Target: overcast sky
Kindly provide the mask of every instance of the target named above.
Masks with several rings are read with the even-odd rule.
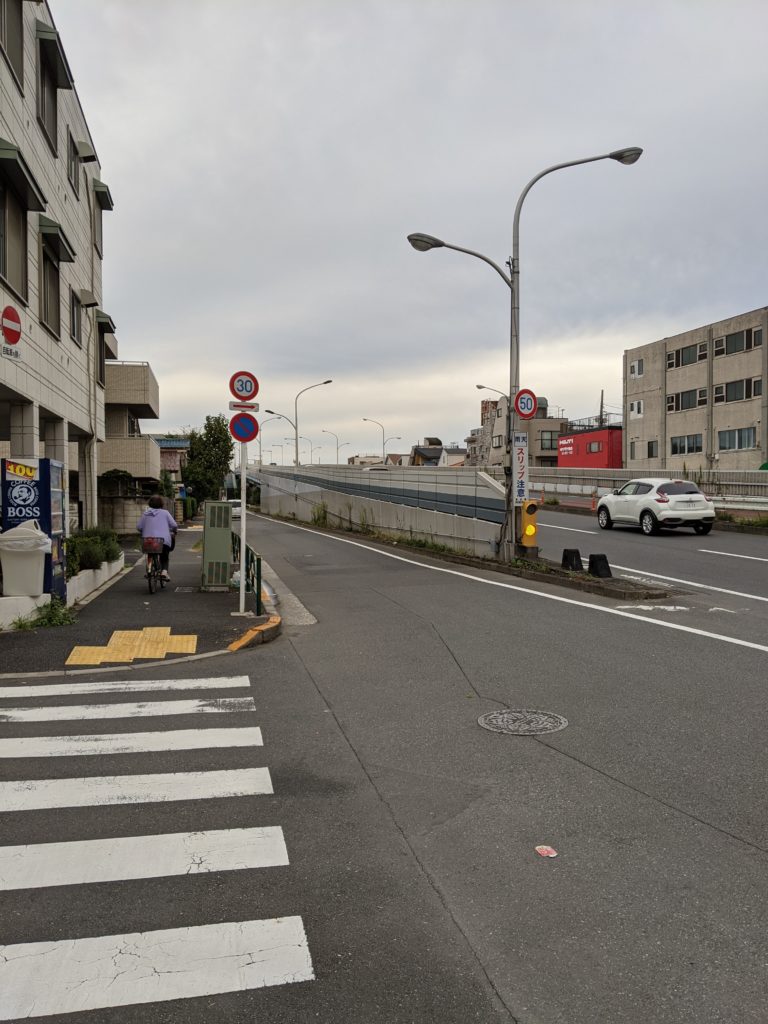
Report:
[[[381,430],[361,417],[382,421],[391,451],[405,451],[427,435],[460,442],[479,421],[480,383],[504,390],[509,378],[509,290],[491,268],[475,258],[446,250],[416,253],[405,235],[421,230],[503,262],[510,257],[514,203],[528,180],[550,165],[636,145],[646,152],[633,167],[606,161],[556,172],[537,184],[527,197],[521,219],[521,381],[572,419],[597,413],[602,388],[608,408],[620,411],[623,350],[767,304],[765,231],[768,3],[758,0],[229,0],[49,0],[116,208],[105,216],[104,306],[117,324],[121,359],[149,359],[160,384],[161,419],[143,422],[145,432],[201,425],[207,413],[227,412],[229,374],[251,369],[261,381],[260,406],[292,415],[296,392],[330,376],[334,383],[307,393],[299,400],[299,428],[315,445],[315,461],[336,461],[334,432],[349,443],[340,456],[381,451]],[[263,447],[278,463],[288,424],[277,419],[263,425]]]

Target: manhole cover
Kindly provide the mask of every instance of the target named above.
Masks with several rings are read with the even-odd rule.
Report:
[[[564,729],[568,724],[567,719],[557,714],[536,710],[505,709],[483,715],[478,718],[478,724],[487,730],[515,735],[535,735],[553,732]]]

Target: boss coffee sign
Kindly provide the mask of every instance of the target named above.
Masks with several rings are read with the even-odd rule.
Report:
[[[4,463],[3,484],[3,518],[8,525],[30,519],[39,519],[41,515],[40,490],[40,473],[38,459],[27,459],[23,461],[7,459]]]

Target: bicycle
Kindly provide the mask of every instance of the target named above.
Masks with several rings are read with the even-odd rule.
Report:
[[[160,589],[164,589],[166,580],[162,575],[160,556],[163,546],[162,538],[147,537],[142,540],[142,550],[146,555],[146,569],[145,576],[150,594],[155,593],[159,583]]]

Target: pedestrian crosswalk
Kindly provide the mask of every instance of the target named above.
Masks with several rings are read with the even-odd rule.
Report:
[[[27,942],[17,927],[8,942],[0,918],[0,1022],[235,992],[312,980],[314,975],[306,932],[296,907],[286,906],[286,916],[236,920],[196,920],[178,928],[179,919],[143,900],[141,888],[159,882],[187,887],[195,876],[288,867],[289,853],[281,825],[254,822],[253,799],[274,793],[268,767],[224,767],[263,747],[262,729],[254,725],[221,726],[225,714],[255,715],[253,697],[216,697],[217,691],[249,687],[248,676],[201,679],[94,681],[0,687],[0,770],[13,777],[0,782],[0,842],[8,841],[1,823],[5,815],[21,816],[22,825],[35,812],[49,814],[55,834],[58,821],[68,821],[59,834],[34,835],[39,841],[0,845],[0,896],[53,890],[64,907],[45,938],[38,921]],[[135,906],[147,904],[147,930],[120,929],[120,906],[109,919],[117,926],[107,934],[93,934],[74,910],[89,901],[89,887],[112,885],[130,905],[125,921],[135,926]],[[237,828],[205,827],[205,812],[222,800],[237,800]],[[183,808],[183,830],[152,827],[175,807]],[[200,716],[199,728],[172,728],[176,716]],[[134,835],[136,813],[145,809],[151,832]],[[140,771],[147,766],[172,755],[174,771]],[[110,703],[107,695],[142,694],[152,699]],[[121,773],[90,774],[90,769],[114,766],[116,754]],[[152,720],[152,731],[130,731],[142,717]],[[109,732],[83,732],[109,721]],[[21,759],[34,759],[28,778]],[[112,814],[106,833],[100,814]],[[67,907],[71,908],[72,925],[67,930]],[[192,757],[189,771],[178,771]]]

